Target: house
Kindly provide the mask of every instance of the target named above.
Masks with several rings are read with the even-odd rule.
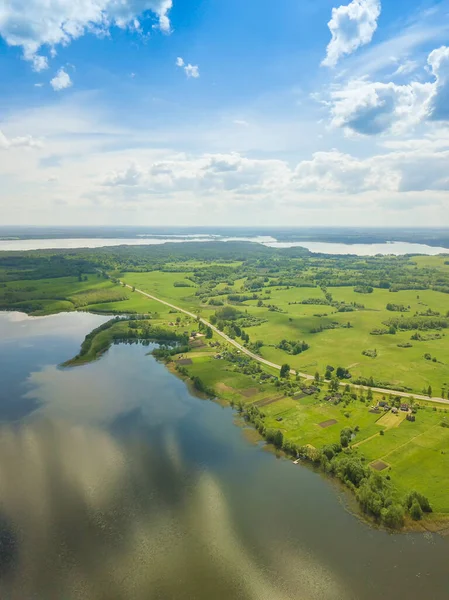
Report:
[[[381,401],[378,403],[379,407],[384,408],[385,408],[386,404],[387,405],[386,401]]]
[[[408,412],[409,410],[409,405],[406,403],[402,403],[400,409],[404,412]]]
[[[392,413],[394,414],[398,414],[399,410],[398,412],[398,409],[395,407],[392,408]]]

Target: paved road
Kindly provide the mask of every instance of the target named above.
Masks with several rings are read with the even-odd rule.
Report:
[[[258,362],[274,369],[280,372],[281,366],[271,362],[253,353],[233,339],[228,336],[203,318],[199,320],[205,325],[210,327],[214,332],[243,353]],[[442,404],[449,405],[449,400],[436,397],[430,398],[427,396],[381,388],[372,388],[373,392],[387,395],[391,394],[399,397],[408,398],[412,397],[417,400],[424,400]],[[148,298],[184,314],[196,320],[198,316],[186,310],[136,288],[135,291]],[[309,374],[298,372],[291,370],[292,375],[298,375],[307,380],[314,380],[314,377]],[[365,386],[351,384],[353,388],[359,389]],[[344,387],[349,381],[339,383]],[[133,289],[132,286],[126,285],[129,289]]]

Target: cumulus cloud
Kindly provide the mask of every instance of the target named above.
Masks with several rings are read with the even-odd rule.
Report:
[[[72,81],[68,73],[62,67],[53,79],[51,79],[50,84],[55,91],[60,91],[68,88],[72,86]]]
[[[197,65],[195,65],[187,64],[184,69],[187,76],[187,77],[198,78],[200,77],[199,68]]]
[[[6,150],[12,148],[20,147],[37,148],[42,148],[42,144],[43,143],[31,136],[20,136],[12,138],[8,138],[0,129],[0,149]]]
[[[47,58],[37,54],[40,48],[47,45],[51,47],[50,53],[54,52],[54,46],[59,44],[66,45],[88,32],[99,35],[108,31],[111,26],[123,28],[130,27],[139,32],[141,26],[137,18],[151,11],[158,19],[158,27],[165,32],[170,32],[169,12],[172,7],[173,0],[54,0],[50,3],[46,0],[27,0],[25,9],[23,2],[9,2],[3,5],[0,11],[0,34],[9,46],[22,47],[24,59],[31,61],[35,70],[39,71],[48,67]]]
[[[352,156],[335,151],[329,152],[318,152],[313,155],[312,160],[299,163],[295,170],[293,179],[298,189],[307,192],[359,193],[374,188],[378,185],[378,175],[370,164],[358,160]]]
[[[122,171],[113,171],[107,176],[103,182],[103,185],[112,187],[121,186],[136,186],[140,184],[142,180],[144,174],[144,170],[135,163],[132,163]]]
[[[412,150],[400,150],[362,159],[335,150],[315,153],[310,160],[303,160],[293,169],[286,161],[269,159],[250,159],[239,154],[217,154],[194,157],[180,157],[160,161],[144,166],[134,162],[123,168],[110,173],[100,182],[102,186],[119,192],[122,198],[142,201],[154,196],[168,198],[201,197],[232,200],[265,201],[307,202],[306,197],[334,198],[337,203],[341,198],[356,199],[368,194],[387,203],[390,196],[397,198],[398,194],[413,192],[449,192],[449,173],[446,168],[449,161],[449,149],[437,151],[427,148],[417,148]]]
[[[351,54],[360,47],[371,42],[373,35],[377,28],[377,21],[381,12],[381,5],[380,0],[354,0],[348,5],[343,5],[332,10],[332,18],[328,24],[332,37],[327,49],[327,54],[322,63],[323,66],[334,67],[343,56]]]
[[[449,150],[437,151],[427,148],[417,148],[413,150],[392,152],[363,159],[358,158],[336,151],[316,153],[311,160],[301,162],[295,170],[293,180],[301,191],[310,192],[357,195],[369,191],[383,194],[407,192],[449,191],[449,173],[447,169],[449,162]]]
[[[445,46],[433,51],[428,58],[428,68],[435,81],[423,83],[416,81],[401,85],[390,82],[386,83],[363,80],[352,80],[344,86],[331,92],[331,124],[362,135],[372,135],[386,133],[399,134],[425,120],[445,121],[449,120],[449,48]]]
[[[197,65],[186,64],[183,58],[182,57],[178,57],[176,61],[176,66],[184,69],[185,72],[188,78],[198,78],[200,77],[199,68]]]
[[[444,46],[435,50],[429,55],[428,64],[432,72],[436,79],[434,86],[434,92],[430,104],[430,119],[437,121],[449,121],[449,47]]]
[[[386,132],[399,133],[416,124],[425,118],[429,110],[429,104],[433,91],[433,84],[416,82],[406,85],[397,85],[393,83],[372,82],[361,80],[352,80],[345,88],[331,92],[332,105],[331,110],[331,124],[336,127],[341,127],[362,135],[374,135]]]
[[[288,182],[291,176],[290,170],[286,162],[275,160],[259,160],[246,158],[236,153],[207,155],[193,158],[183,157],[170,160],[155,162],[146,167],[133,163],[122,170],[118,170],[108,174],[101,182],[103,186],[112,187],[128,187],[133,188],[140,187],[141,193],[168,193],[185,192],[206,193],[222,191],[238,193],[258,194],[261,190],[268,192],[276,187],[278,189]]]

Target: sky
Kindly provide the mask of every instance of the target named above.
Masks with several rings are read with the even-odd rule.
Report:
[[[449,0],[293,0],[52,0],[0,0],[0,225],[103,225],[386,226],[449,226]]]

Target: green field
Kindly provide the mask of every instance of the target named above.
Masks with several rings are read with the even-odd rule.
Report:
[[[241,403],[245,406],[259,406],[265,415],[264,420],[266,427],[282,431],[285,439],[301,446],[309,445],[319,449],[330,444],[339,444],[341,430],[348,427],[358,430],[352,442],[354,456],[364,457],[367,465],[378,460],[384,461],[389,467],[381,474],[388,475],[399,497],[405,496],[410,490],[416,490],[430,498],[435,513],[431,518],[436,519],[449,514],[449,496],[444,478],[449,465],[449,428],[442,427],[441,423],[449,420],[449,410],[442,406],[436,407],[429,402],[416,403],[416,422],[409,422],[403,413],[396,416],[391,413],[373,414],[370,406],[381,400],[381,396],[375,394],[372,403],[352,399],[343,405],[325,401],[326,385],[319,394],[307,397],[303,394],[287,395],[272,383],[262,383],[258,375],[245,375],[229,361],[215,359],[207,346],[200,352],[195,352],[187,369],[191,377],[198,376],[222,398],[235,404]],[[335,422],[327,427],[322,427],[322,423]]]

